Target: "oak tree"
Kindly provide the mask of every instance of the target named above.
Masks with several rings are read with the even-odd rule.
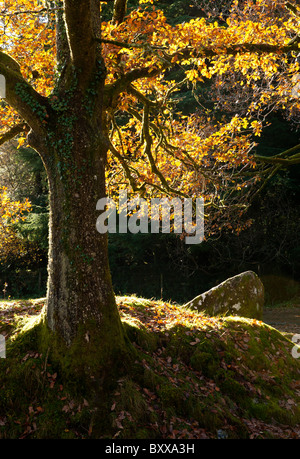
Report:
[[[109,193],[113,198],[121,188],[144,197],[167,195],[185,198],[204,197],[207,213],[226,209],[228,200],[238,217],[240,211],[239,192],[246,189],[258,179],[256,174],[243,175],[244,170],[252,172],[257,160],[252,154],[256,137],[262,132],[264,109],[272,104],[279,108],[287,107],[292,112],[299,111],[299,102],[293,91],[299,70],[297,55],[299,47],[299,6],[279,1],[234,2],[226,15],[212,21],[210,15],[171,26],[153,0],[140,0],[138,8],[129,8],[132,2],[125,0],[102,2],[95,0],[24,0],[18,3],[7,0],[0,3],[0,73],[6,80],[6,93],[0,108],[2,143],[18,135],[20,144],[26,142],[40,154],[48,177],[51,209],[47,301],[45,320],[52,346],[65,364],[64,356],[71,355],[74,365],[91,375],[109,370],[111,363],[122,362],[130,351],[117,309],[109,269],[106,234],[97,233],[95,224],[97,219],[96,202]],[[198,111],[188,116],[179,112],[175,105],[184,87],[194,91],[206,81],[213,80],[220,89],[225,87],[228,74],[231,79],[231,87],[226,89],[229,100],[234,88],[243,86],[247,108],[223,120],[217,120],[199,103]],[[299,161],[300,146],[273,159],[274,164]],[[175,68],[181,71],[182,78],[173,78],[171,71]],[[109,7],[112,12],[110,20],[105,20],[103,13]],[[278,17],[272,13],[276,6],[285,12]]]

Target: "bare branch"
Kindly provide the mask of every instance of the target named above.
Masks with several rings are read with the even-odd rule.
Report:
[[[289,2],[286,2],[285,5],[288,10],[292,12],[295,16],[299,16],[299,10],[296,5],[293,4]]]
[[[273,165],[276,165],[280,167],[288,167],[292,165],[299,164],[300,162],[300,144],[297,144],[297,145],[276,155],[268,157],[261,155],[256,155],[254,156],[256,160],[265,163]]]
[[[297,154],[292,156],[288,158],[284,158],[277,156],[268,157],[257,155],[255,155],[255,159],[262,162],[270,164],[279,165],[283,167],[288,167],[300,163],[300,153]]]
[[[134,192],[140,191],[132,175],[131,174],[130,169],[122,155],[119,152],[112,143],[110,139],[109,140],[109,147],[111,152],[119,161],[122,166],[126,176]]]
[[[276,165],[271,166],[269,175],[264,179],[262,184],[259,188],[259,189],[255,191],[255,192],[251,197],[251,201],[252,201],[261,193],[273,176],[277,174],[281,167],[281,165]],[[269,168],[268,171],[269,173]]]

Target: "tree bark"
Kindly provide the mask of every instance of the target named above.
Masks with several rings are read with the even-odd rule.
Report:
[[[119,315],[112,286],[109,266],[107,236],[96,231],[96,221],[99,214],[96,210],[97,200],[106,196],[105,183],[105,174],[107,143],[98,122],[94,121],[87,99],[80,102],[67,101],[65,110],[59,111],[49,121],[46,141],[31,134],[28,138],[30,144],[41,154],[48,176],[50,195],[49,259],[48,270],[47,305],[45,319],[49,332],[46,342],[62,366],[76,372],[80,371],[86,374],[102,374],[113,368],[130,353]],[[60,98],[54,107],[59,107],[64,99]]]
[[[28,142],[40,154],[47,172],[50,195],[49,252],[47,297],[42,340],[42,348],[46,346],[65,371],[104,378],[114,369],[120,370],[132,353],[124,332],[115,300],[109,268],[107,236],[99,234],[96,229],[97,216],[96,202],[106,196],[105,181],[105,172],[108,143],[105,134],[103,100],[106,71],[101,54],[101,45],[96,40],[100,35],[100,0],[85,0],[79,3],[74,0],[64,0],[64,17],[59,12],[57,17],[58,51],[57,56],[61,75],[50,98],[43,98],[24,80],[17,63],[7,55],[0,52],[0,70],[7,79],[7,100],[21,115],[29,127]]]

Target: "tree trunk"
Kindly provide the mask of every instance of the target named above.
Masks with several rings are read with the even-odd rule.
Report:
[[[98,233],[96,229],[96,221],[99,214],[96,210],[96,202],[105,195],[105,170],[107,146],[100,132],[88,118],[86,112],[83,117],[76,104],[70,104],[77,107],[76,116],[72,108],[56,118],[55,126],[51,127],[48,134],[46,155],[42,153],[49,181],[50,197],[49,259],[48,272],[46,323],[49,331],[46,342],[64,368],[91,375],[99,374],[103,378],[103,373],[125,361],[124,357],[129,355],[129,347],[123,329],[115,300],[109,268],[107,235]],[[36,139],[32,138],[30,143],[41,152],[45,146],[37,145]]]
[[[60,363],[64,371],[74,371],[93,376],[105,377],[111,366],[118,371],[131,353],[131,348],[125,336],[116,304],[109,270],[107,236],[99,234],[96,229],[96,202],[105,196],[105,172],[108,143],[106,127],[103,123],[105,114],[122,88],[111,88],[111,93],[105,93],[106,70],[99,41],[101,34],[100,0],[65,0],[57,2],[60,9],[57,16],[57,60],[60,73],[52,93],[47,98],[41,95],[23,78],[18,62],[0,51],[0,71],[6,79],[6,99],[26,122],[30,130],[28,137],[29,144],[40,154],[47,172],[50,194],[49,263],[48,271],[47,304],[45,313],[43,343]],[[126,5],[126,0],[116,0],[116,5]]]

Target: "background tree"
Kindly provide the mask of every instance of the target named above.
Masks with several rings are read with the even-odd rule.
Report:
[[[7,291],[11,297],[38,296],[45,296],[47,254],[48,250],[48,191],[47,180],[43,164],[39,156],[33,149],[21,147],[17,148],[18,142],[11,141],[0,147],[0,187],[6,187],[7,194],[10,200],[22,202],[27,199],[31,203],[30,213],[26,215],[26,219],[22,219],[10,226],[13,230],[19,251],[10,252],[8,257],[1,260],[0,269],[0,285],[6,281],[9,285]]]
[[[212,22],[204,17],[173,25],[168,24],[162,11],[152,7],[151,2],[140,0],[140,7],[126,12],[127,1],[114,0],[111,22],[103,20],[99,0],[41,2],[29,0],[19,8],[10,0],[1,6],[1,35],[0,72],[6,79],[6,99],[1,108],[3,141],[23,132],[28,132],[27,141],[40,155],[47,173],[50,193],[50,224],[49,269],[46,322],[59,348],[59,359],[70,353],[73,357],[72,365],[86,373],[105,375],[112,362],[123,361],[128,349],[115,302],[108,265],[107,237],[96,233],[96,201],[106,195],[106,182],[113,197],[119,189],[125,188],[144,197],[165,195],[191,198],[204,194],[206,209],[210,210],[210,232],[220,229],[220,219],[234,214],[237,219],[229,224],[241,230],[239,218],[243,211],[249,191],[259,178],[251,172],[256,163],[251,153],[255,146],[254,135],[260,136],[263,123],[257,114],[276,100],[277,105],[289,104],[290,110],[298,111],[298,99],[292,96],[293,78],[299,72],[299,64],[295,61],[298,50],[298,11],[296,6],[266,28],[265,1],[251,3],[251,14],[248,6],[241,2],[245,17],[235,12],[240,3],[235,1],[226,20]],[[239,84],[255,94],[257,82],[263,82],[245,115],[235,114],[230,119],[218,120],[206,109],[187,117],[176,111],[176,94],[187,85],[193,90],[215,76],[225,74],[229,69],[236,74],[235,86]],[[171,80],[169,71],[175,67],[185,71],[182,81]],[[284,162],[291,151],[283,154]],[[295,162],[295,155],[288,160]]]
[[[22,214],[29,212],[32,204],[26,199],[22,204],[20,201],[13,201],[9,198],[6,187],[2,187],[0,190],[0,259],[2,263],[9,257],[18,255],[19,256],[22,254],[23,250],[22,244],[18,238],[14,229],[14,224],[15,224],[26,217]]]

